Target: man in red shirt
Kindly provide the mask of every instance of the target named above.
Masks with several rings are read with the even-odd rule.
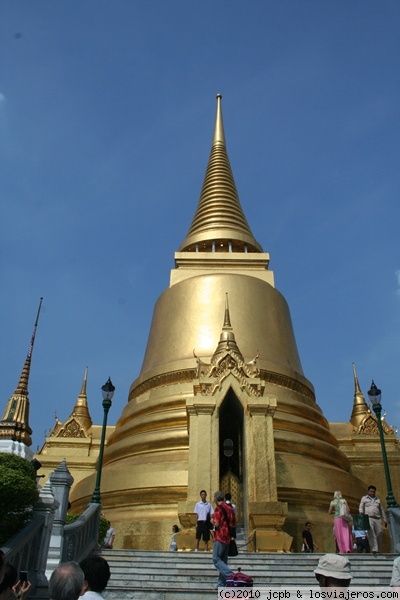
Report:
[[[236,524],[234,509],[224,501],[224,495],[221,491],[217,491],[214,495],[216,506],[213,517],[213,521],[215,528],[213,550],[213,562],[219,573],[218,582],[216,587],[225,587],[226,579],[232,572],[227,565],[228,559],[229,544],[232,537],[231,532]]]

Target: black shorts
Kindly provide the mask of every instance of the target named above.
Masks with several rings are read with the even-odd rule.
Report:
[[[210,535],[209,522],[205,521],[207,522],[203,522],[197,523],[196,530],[196,540],[200,540],[203,539],[204,542],[208,542],[210,539]]]

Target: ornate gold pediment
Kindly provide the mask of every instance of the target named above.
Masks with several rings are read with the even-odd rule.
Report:
[[[378,427],[377,418],[369,412],[362,421],[358,428],[354,428],[354,433],[361,435],[379,435],[379,431]],[[388,425],[384,419],[382,419],[382,428],[384,433],[388,435],[395,435],[396,433],[394,428]]]
[[[63,425],[57,418],[57,422],[50,435],[52,437],[78,438],[85,438],[89,436],[86,430],[74,416],[71,416]]]
[[[253,360],[246,363],[240,354],[234,351],[227,349],[224,354],[215,355],[209,364],[196,357],[198,365],[198,375],[199,383],[194,386],[194,391],[195,395],[214,395],[221,387],[226,378],[231,374],[238,382],[241,389],[245,390],[250,396],[262,396],[265,385],[259,378],[259,370],[256,365],[257,355]]]

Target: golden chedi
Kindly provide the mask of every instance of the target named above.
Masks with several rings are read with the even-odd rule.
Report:
[[[104,512],[117,531],[116,547],[167,550],[172,525],[179,522],[182,529],[177,538],[179,549],[194,548],[194,505],[202,488],[206,489],[210,500],[216,490],[230,491],[238,509],[238,518],[248,538],[256,531],[257,551],[289,550],[294,536],[299,537],[306,519],[318,524],[319,545],[325,537],[332,545],[332,519],[326,513],[334,489],[339,489],[355,509],[366,485],[350,474],[350,463],[339,447],[316,401],[313,387],[303,374],[287,303],[274,286],[274,275],[269,269],[269,256],[255,240],[242,210],[227,154],[221,108],[221,98],[218,94],[216,119],[211,151],[198,206],[188,233],[175,256],[175,267],[171,272],[170,285],[157,300],[141,372],[131,386],[128,401],[107,444],[104,459],[101,496]],[[78,483],[72,494],[73,510],[84,509],[91,497],[95,475]]]

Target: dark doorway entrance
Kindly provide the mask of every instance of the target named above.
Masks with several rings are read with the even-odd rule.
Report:
[[[243,491],[242,487],[243,477],[243,408],[237,397],[230,387],[221,405],[219,412],[219,455],[220,477],[220,489],[225,493],[229,492],[232,496],[232,502],[237,506],[237,520],[239,524],[242,520],[243,510]]]

